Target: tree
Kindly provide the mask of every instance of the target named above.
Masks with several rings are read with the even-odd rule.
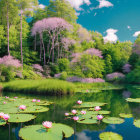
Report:
[[[31,15],[29,14],[33,11],[33,7],[37,5],[38,3],[38,1],[36,0],[17,0],[17,4],[20,10],[20,23],[21,27],[19,28],[21,28],[20,35],[20,41],[21,55],[21,62],[23,65],[23,61],[22,46],[22,25],[23,15],[27,15],[25,16]]]
[[[106,67],[105,68],[106,74],[112,73],[113,69],[112,68],[113,63],[112,65],[112,59],[110,54],[107,54],[106,58],[105,56],[105,61]]]

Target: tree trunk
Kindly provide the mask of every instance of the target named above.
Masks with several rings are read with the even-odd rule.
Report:
[[[20,38],[20,42],[21,52],[21,62],[23,65],[23,60],[22,47],[22,8],[21,10],[21,14],[20,18],[21,26]]]
[[[8,11],[9,13],[8,5],[7,3],[7,39],[8,47],[7,45],[8,49],[8,55],[10,55],[9,46],[9,15]]]

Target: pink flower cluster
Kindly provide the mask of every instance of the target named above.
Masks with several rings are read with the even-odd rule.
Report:
[[[123,67],[123,71],[124,73],[128,73],[131,72],[131,67],[133,67],[129,64],[125,64]]]
[[[69,77],[68,76],[67,81],[72,82],[76,82],[89,83],[100,83],[105,82],[105,80],[100,78],[95,78],[97,79],[91,78],[81,78],[74,76],[73,77]]]
[[[6,66],[10,66],[17,67],[17,68],[22,66],[22,65],[18,59],[16,59],[13,57],[9,55],[7,56],[3,56],[5,57],[0,58],[0,64],[2,64]]]
[[[44,71],[42,66],[38,64],[36,64],[32,65],[33,68],[41,72],[43,72]]]
[[[7,114],[4,114],[2,111],[0,114],[0,119],[4,119],[6,121],[11,117]]]
[[[116,72],[111,74],[106,75],[106,79],[109,81],[111,81],[119,78],[120,79],[126,78],[125,77],[125,75],[121,73]]]
[[[68,50],[68,47],[74,45],[76,43],[75,40],[67,38],[62,38],[61,40],[61,44],[62,43],[64,48],[67,50]]]
[[[33,99],[32,102],[40,102],[40,100]]]

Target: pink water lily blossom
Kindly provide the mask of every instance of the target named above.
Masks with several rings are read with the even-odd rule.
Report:
[[[2,111],[0,114],[0,118],[3,118],[4,114]]]
[[[6,122],[10,117],[8,114],[4,114],[3,117],[3,118]]]
[[[41,124],[46,128],[48,128],[48,129],[52,127],[52,122],[46,121]]]
[[[94,109],[96,110],[94,111],[98,111],[102,109],[101,108],[100,106],[96,106]]]
[[[104,119],[103,118],[103,116],[101,115],[97,115],[97,119],[100,120]]]
[[[78,99],[77,104],[82,104],[82,102],[83,101],[79,100]]]
[[[89,92],[89,90],[86,90],[86,92]]]
[[[69,113],[65,113],[65,116],[69,116]]]
[[[7,99],[10,97],[6,96],[4,97]]]
[[[3,104],[6,104],[6,102],[3,102]]]
[[[34,99],[33,98],[32,102],[36,102],[38,100]]]
[[[73,119],[74,121],[78,121],[79,119],[79,117],[78,116],[74,116]]]
[[[20,105],[19,108],[21,110],[25,110],[26,108],[26,106],[24,105]]]
[[[70,111],[73,113],[71,114],[76,114],[78,112],[75,110]]]
[[[37,100],[37,102],[40,102],[40,100]]]
[[[17,99],[19,97],[14,97],[14,99]]]
[[[85,115],[86,113],[86,111],[81,111],[81,114]]]

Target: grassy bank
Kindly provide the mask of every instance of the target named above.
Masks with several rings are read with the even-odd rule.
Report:
[[[63,95],[70,94],[74,93],[75,89],[75,85],[71,83],[64,81],[52,79],[47,79],[43,80],[22,80],[12,81],[2,85],[4,86],[3,90],[6,91],[15,92],[30,93],[37,94],[52,95],[50,96],[57,95]]]

